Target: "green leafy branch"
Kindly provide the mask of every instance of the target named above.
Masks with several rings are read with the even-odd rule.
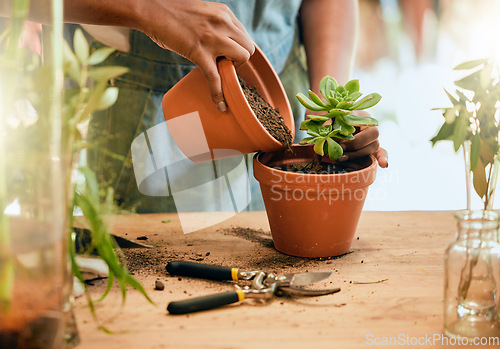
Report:
[[[88,122],[94,112],[107,109],[116,102],[118,95],[118,87],[108,86],[108,82],[113,79],[128,72],[128,68],[117,66],[93,67],[101,63],[113,53],[115,49],[108,47],[102,47],[89,54],[89,48],[88,43],[82,31],[77,29],[74,35],[74,53],[66,42],[64,44],[64,67],[65,75],[69,80],[73,82],[74,87],[70,87],[65,90],[64,110],[66,130],[62,134],[67,135],[66,144],[66,150],[71,154],[77,154],[79,150],[86,147],[81,132],[81,126]]]
[[[15,259],[10,250],[12,229],[9,225],[9,217],[3,212],[8,204],[17,198],[21,205],[25,202],[37,202],[39,196],[43,197],[51,188],[37,185],[49,180],[41,176],[50,175],[33,164],[48,165],[44,162],[50,153],[49,144],[46,139],[50,134],[55,121],[51,116],[52,100],[56,98],[52,93],[60,93],[60,89],[47,88],[47,84],[53,82],[56,69],[48,51],[41,57],[17,45],[29,2],[17,1],[13,4],[24,4],[23,11],[16,5],[12,21],[6,31],[0,35],[0,76],[14,87],[2,89],[0,96],[0,193],[0,306],[2,311],[9,308],[14,283]],[[64,93],[63,118],[60,122],[62,139],[60,138],[62,151],[61,158],[68,173],[73,169],[80,150],[88,146],[83,137],[83,130],[95,111],[107,109],[116,102],[118,89],[110,85],[108,81],[129,71],[123,67],[98,67],[115,49],[104,47],[91,52],[82,30],[76,30],[74,37],[74,53],[66,42],[52,42],[53,46],[63,44],[64,60],[63,65],[67,86]],[[109,284],[101,299],[106,296],[115,279],[121,289],[123,302],[125,301],[126,289],[128,285],[138,290],[151,302],[143,287],[120,262],[120,252],[106,225],[103,215],[113,213],[112,190],[108,188],[104,195],[100,195],[95,177],[90,169],[80,168],[79,172],[84,178],[84,185],[79,187],[72,183],[70,174],[62,184],[67,195],[65,204],[69,218],[68,234],[72,234],[73,213],[76,207],[81,208],[91,233],[93,246],[109,268]],[[75,247],[69,244],[73,273],[83,282],[83,278],[75,261]],[[86,289],[90,307],[94,316],[94,302]],[[36,115],[27,121],[25,116],[32,111]],[[38,205],[34,205],[32,215],[37,216]],[[22,149],[17,149],[16,143],[24,144]],[[20,98],[22,104],[15,103]]]
[[[121,251],[108,231],[106,221],[102,218],[113,213],[115,206],[113,199],[113,192],[111,188],[108,188],[104,202],[101,202],[97,179],[93,171],[86,167],[82,167],[78,170],[84,175],[85,180],[83,188],[76,191],[74,199],[74,207],[80,207],[85,218],[84,223],[92,235],[92,242],[88,249],[95,249],[100,258],[107,264],[109,270],[108,281],[106,289],[101,297],[97,302],[103,300],[110,291],[115,279],[116,279],[122,294],[122,306],[125,302],[126,298],[126,288],[128,284],[143,294],[148,301],[153,302],[149,297],[143,287],[120,262]],[[73,273],[83,285],[85,281],[76,261],[76,256],[75,245],[71,243],[70,250],[70,255]],[[94,302],[87,288],[84,289],[86,293],[92,315],[97,321],[97,316],[95,312]],[[73,216],[70,223],[73,227]],[[107,331],[102,325],[101,328]]]
[[[118,96],[118,87],[110,87],[108,81],[127,72],[128,68],[116,66],[95,67],[111,55],[116,50],[108,47],[100,48],[89,54],[89,47],[82,31],[77,29],[74,35],[74,53],[66,43],[64,50],[64,69],[66,78],[73,82],[74,87],[68,88],[65,92],[65,108],[64,113],[66,120],[66,150],[72,165],[74,156],[87,145],[83,139],[81,131],[82,125],[89,121],[95,111],[107,109],[114,104]],[[103,196],[100,192],[95,174],[88,168],[81,166],[78,170],[85,180],[83,186],[76,186],[71,189],[74,194],[74,199],[69,211],[74,212],[75,208],[79,207],[84,215],[88,230],[91,232],[93,247],[108,266],[109,270],[108,285],[100,301],[107,295],[116,279],[122,293],[122,301],[125,302],[127,285],[131,286],[143,294],[147,300],[153,303],[142,286],[128,271],[120,262],[120,251],[114,240],[108,231],[104,216],[114,213],[113,192],[112,188],[107,188]],[[83,277],[76,263],[74,245],[70,248],[73,274],[83,283]],[[86,291],[92,313],[96,317],[94,310],[94,303],[87,289]],[[73,219],[71,219],[70,231],[72,231]]]
[[[320,112],[326,112],[322,115],[308,115],[306,120],[302,122],[300,129],[305,130],[309,136],[301,140],[299,144],[314,144],[314,149],[315,153],[321,156],[328,155],[331,160],[336,160],[343,155],[343,150],[337,141],[338,139],[350,140],[354,139],[353,133],[357,130],[355,127],[366,126],[378,126],[378,121],[372,117],[353,114],[353,111],[367,109],[377,104],[381,98],[380,94],[374,93],[362,97],[362,93],[359,92],[359,80],[352,80],[348,82],[343,86],[338,84],[336,80],[330,76],[325,76],[320,83],[319,89],[323,98],[322,99],[310,89],[307,96],[300,92],[296,96],[300,103],[306,108],[311,111]]]
[[[470,144],[470,168],[473,178],[473,185],[476,193],[482,199],[485,209],[492,207],[499,164],[498,154],[500,150],[498,134],[500,130],[499,115],[500,97],[499,68],[493,60],[485,59],[480,59],[463,63],[455,67],[454,70],[463,71],[471,71],[468,75],[454,82],[456,87],[455,96],[445,90],[448,97],[452,104],[452,107],[437,109],[443,111],[444,122],[438,132],[431,140],[434,146],[436,142],[445,140],[453,141],[455,153],[466,144]]]

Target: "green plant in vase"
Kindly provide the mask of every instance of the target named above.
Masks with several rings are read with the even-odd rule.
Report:
[[[85,179],[83,185],[77,186],[70,179],[78,153],[87,146],[81,131],[94,111],[109,108],[115,101],[119,90],[108,86],[108,81],[126,72],[124,67],[96,67],[115,50],[106,47],[91,53],[82,32],[77,29],[74,39],[75,53],[62,39],[62,1],[55,0],[49,3],[53,8],[54,25],[43,32],[44,43],[42,54],[32,51],[19,43],[30,5],[30,1],[14,1],[6,30],[0,34],[0,294],[0,347],[18,348],[31,347],[43,348],[61,332],[61,318],[54,316],[65,301],[59,290],[68,288],[68,252],[74,274],[83,279],[74,258],[74,247],[71,241],[73,212],[77,206],[83,212],[87,226],[92,234],[92,245],[107,264],[110,272],[107,292],[116,279],[125,299],[127,284],[137,289],[148,299],[146,292],[121,263],[114,241],[107,230],[105,215],[112,212],[111,191],[105,188],[102,194],[91,170],[84,168],[77,169]],[[74,87],[66,89],[63,97],[63,72]],[[93,311],[93,300],[87,292],[90,306]]]
[[[500,88],[498,74],[498,66],[493,60],[481,59],[463,63],[453,69],[461,71],[473,71],[468,75],[454,82],[457,87],[455,92],[456,96],[446,92],[453,106],[448,108],[441,108],[445,121],[436,135],[431,140],[433,146],[436,142],[445,140],[452,141],[456,152],[462,147],[464,151],[467,175],[472,174],[472,182],[475,191],[482,201],[484,210],[492,209],[498,173],[499,160],[498,155],[500,149],[498,136],[500,129],[498,110],[500,98]],[[467,187],[467,208],[471,210],[471,189]]]
[[[498,234],[499,223],[497,214],[492,211],[500,161],[499,154],[500,108],[500,90],[498,65],[492,60],[482,59],[463,63],[453,68],[458,71],[465,71],[469,73],[455,82],[455,95],[445,91],[453,107],[441,108],[445,120],[438,132],[431,140],[432,144],[443,140],[452,141],[456,152],[463,148],[466,174],[467,210],[455,214],[458,222],[456,239],[448,246],[445,255],[445,333],[451,336],[473,337],[490,336],[500,336],[499,308],[500,290],[500,277],[498,273],[500,265]],[[472,187],[482,202],[482,208],[476,211],[472,210]]]
[[[76,29],[73,40],[74,52],[64,42],[64,70],[66,78],[73,83],[74,87],[66,89],[64,96],[64,124],[66,128],[63,132],[67,159],[70,161],[69,166],[75,163],[75,158],[80,151],[90,146],[81,134],[81,130],[89,121],[95,111],[107,109],[114,104],[117,99],[119,91],[117,87],[108,86],[109,81],[127,72],[128,68],[117,66],[97,66],[116,50],[109,47],[102,47],[90,53],[88,44],[81,29]],[[84,223],[91,233],[92,240],[89,249],[96,250],[98,255],[103,259],[109,268],[108,285],[103,297],[108,293],[115,279],[120,288],[125,302],[127,284],[139,291],[152,303],[143,287],[128,271],[120,262],[117,245],[109,233],[105,217],[116,212],[116,207],[113,200],[113,188],[99,188],[98,182],[93,171],[86,167],[79,167],[78,172],[83,178],[83,185],[68,183],[75,198],[70,205],[69,212],[75,212],[76,207],[80,209],[85,219]],[[70,253],[73,274],[83,283],[84,281],[75,259],[74,244],[70,244]],[[87,289],[88,300],[93,314],[93,302]],[[69,229],[71,233],[73,225],[73,216],[71,216]]]
[[[316,94],[312,90],[308,92],[309,98],[302,93],[298,93],[296,97],[303,106],[310,111],[319,112],[324,112],[324,115],[308,115],[308,118],[302,122],[300,129],[307,131],[308,136],[301,140],[299,144],[314,144],[314,150],[317,155],[313,161],[317,161],[320,156],[328,155],[331,160],[338,160],[343,154],[343,150],[336,139],[353,140],[356,127],[365,126],[378,126],[378,121],[372,117],[360,115],[353,113],[358,110],[364,110],[374,106],[380,101],[381,97],[378,93],[373,93],[362,97],[362,92],[359,92],[359,80],[352,80],[348,82],[343,86],[338,84],[336,80],[330,76],[325,76],[321,81],[319,87],[323,100]]]

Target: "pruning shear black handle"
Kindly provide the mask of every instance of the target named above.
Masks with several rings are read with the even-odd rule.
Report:
[[[172,314],[184,314],[206,310],[217,308],[217,307],[234,303],[244,300],[245,296],[242,290],[235,290],[237,291],[232,291],[205,296],[180,301],[170,302],[167,307],[167,311]]]
[[[238,268],[233,268],[207,264],[184,261],[172,261],[167,264],[166,269],[168,273],[172,275],[185,276],[200,278],[211,280],[219,281],[228,280],[238,280]]]

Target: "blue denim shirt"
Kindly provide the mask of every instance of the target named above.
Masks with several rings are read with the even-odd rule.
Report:
[[[263,51],[279,75],[283,69],[293,44],[298,13],[302,0],[221,0],[217,2],[226,3],[247,30],[250,36]],[[117,54],[116,64],[120,65],[120,54],[123,58],[122,65],[131,66],[130,59],[136,62],[131,65],[139,69],[130,73],[134,81],[141,80],[139,76],[132,76],[137,74],[152,77],[148,82],[153,89],[165,92],[191,70],[194,66],[190,61],[170,51],[160,48],[146,35],[138,31],[131,31],[130,38],[130,53]],[[147,64],[152,62],[156,64]]]
[[[115,51],[103,64],[125,66],[129,68],[129,72],[113,82],[120,90],[117,102],[109,109],[95,113],[90,123],[88,137],[90,142],[99,146],[88,149],[88,164],[95,171],[98,178],[114,188],[115,196],[122,207],[134,209],[138,212],[197,211],[218,211],[225,207],[220,198],[221,189],[215,186],[211,188],[207,183],[215,183],[218,178],[214,178],[214,167],[213,163],[197,164],[195,168],[187,170],[185,166],[172,166],[167,170],[171,187],[173,180],[183,179],[183,186],[191,188],[188,194],[193,196],[185,202],[189,204],[187,208],[175,201],[169,190],[165,170],[155,172],[159,177],[144,182],[140,188],[141,183],[136,183],[131,158],[131,145],[135,139],[144,135],[153,127],[165,123],[161,107],[162,97],[169,89],[194,68],[193,63],[170,51],[160,48],[146,35],[138,31],[130,31],[130,52]],[[297,55],[299,46],[297,38],[297,18],[301,0],[222,0],[233,12],[246,28],[250,36],[263,51],[283,80],[287,92],[292,91],[288,98],[294,99],[295,93],[307,85],[307,73]],[[264,209],[258,184],[250,173],[251,157],[245,157],[246,167],[249,171],[246,177],[250,182],[251,201],[247,209]],[[221,159],[216,165],[219,176],[232,169],[231,164],[235,159]],[[177,148],[172,138],[164,137],[160,148],[164,150]],[[196,189],[202,184],[212,189],[202,192]],[[123,160],[108,154],[118,154],[127,160]],[[302,118],[304,111],[293,111]],[[174,177],[174,170],[184,171]],[[103,45],[98,42],[93,42],[95,48]],[[245,192],[245,186],[235,188]]]

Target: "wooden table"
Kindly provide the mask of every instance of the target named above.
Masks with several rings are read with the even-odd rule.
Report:
[[[454,238],[455,222],[452,212],[363,212],[351,253],[335,259],[315,260],[286,256],[276,251],[272,246],[265,212],[243,212],[220,224],[195,233],[183,234],[176,214],[165,214],[120,216],[115,219],[114,233],[133,239],[143,235],[149,239],[145,242],[155,246],[144,255],[146,270],[137,269],[135,273],[157,305],[151,305],[137,291],[129,290],[124,308],[120,308],[120,295],[116,286],[104,302],[97,306],[98,317],[109,320],[104,324],[115,334],[110,335],[97,330],[83,296],[76,301],[76,313],[81,340],[80,349],[93,348],[298,348],[359,348],[380,347],[387,342],[405,347],[442,348],[442,343],[443,254],[447,244]],[[196,260],[208,263],[239,267],[245,270],[262,269],[282,274],[301,271],[332,271],[333,275],[327,280],[318,284],[318,288],[341,287],[341,292],[333,295],[311,298],[276,298],[269,302],[258,302],[251,300],[217,309],[188,315],[168,315],[165,308],[170,301],[230,290],[234,287],[227,283],[169,276],[165,271],[165,263],[173,259]],[[165,291],[153,290],[157,278],[165,284]],[[90,288],[93,294],[99,295],[104,288],[104,283]],[[143,253],[135,249],[134,254]],[[193,219],[201,219],[194,214]]]

